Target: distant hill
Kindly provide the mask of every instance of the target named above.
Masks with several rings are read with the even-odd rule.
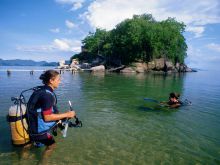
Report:
[[[41,61],[37,62],[32,60],[22,60],[18,59],[12,60],[6,60],[0,59],[0,66],[58,66],[58,63],[56,62],[51,62]]]

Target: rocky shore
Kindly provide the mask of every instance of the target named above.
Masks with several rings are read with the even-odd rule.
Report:
[[[128,66],[123,65],[116,67],[110,67],[106,68],[104,64],[96,63],[95,67],[93,64],[85,63],[80,64],[74,60],[72,62],[69,66],[67,65],[60,66],[60,68],[64,67],[65,68],[71,69],[76,71],[79,70],[83,71],[100,72],[109,72],[128,73],[145,73],[149,72],[162,73],[169,73],[188,72],[196,72],[196,70],[190,68],[186,65],[184,64],[176,63],[174,66],[173,62],[164,58],[158,58],[160,59],[155,59],[150,62],[147,63],[143,62],[135,62]]]
[[[120,72],[125,73],[137,73],[154,72],[158,72],[165,73],[163,72],[169,73],[186,72],[196,72],[196,70],[189,68],[187,65],[183,64],[176,63],[175,66],[171,61],[167,60],[163,59],[165,58],[159,58],[161,59],[156,59],[152,61],[147,63],[143,63],[139,62],[132,63],[132,65],[128,67],[123,68],[125,69],[120,70]]]

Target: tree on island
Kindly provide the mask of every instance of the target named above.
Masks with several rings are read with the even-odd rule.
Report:
[[[106,66],[111,66],[116,64],[121,65],[128,65],[136,61],[148,62],[158,58],[163,58],[171,60],[174,64],[179,63],[183,63],[186,56],[187,47],[183,33],[185,31],[185,27],[184,23],[177,22],[174,18],[169,18],[163,21],[157,21],[153,18],[151,14],[145,14],[141,15],[134,15],[132,19],[127,19],[118,24],[113,30],[107,31],[104,29],[96,29],[95,33],[90,33],[84,38],[82,42],[83,46],[83,50],[82,52],[71,57],[71,61],[73,58],[77,58],[81,61],[85,61],[90,62],[98,56],[104,57],[106,61]]]

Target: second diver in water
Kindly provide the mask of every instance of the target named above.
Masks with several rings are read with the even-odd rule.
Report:
[[[178,94],[173,92],[171,93],[170,93],[169,97],[169,101],[166,103],[168,104],[170,108],[177,108],[181,106],[182,104],[183,103],[179,100],[180,94]]]

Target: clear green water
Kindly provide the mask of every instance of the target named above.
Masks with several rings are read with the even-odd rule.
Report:
[[[53,151],[50,156],[44,159],[44,148],[33,148],[25,150],[11,145],[10,138],[10,132],[8,124],[5,119],[9,107],[12,103],[9,97],[18,95],[20,91],[40,84],[39,76],[42,72],[35,72],[32,76],[27,72],[12,72],[11,76],[7,76],[6,71],[0,71],[0,132],[0,164],[41,164],[112,164],[173,164],[177,165],[194,164],[220,164],[220,85],[219,76],[215,73],[204,71],[179,75],[167,75],[169,76],[146,74],[147,75],[137,74],[132,75],[110,74],[100,74],[78,73],[73,75],[69,72],[62,73],[62,82],[56,92],[58,99],[58,104],[61,111],[68,109],[68,100],[71,100],[79,118],[83,121],[83,128],[69,128],[67,137],[63,138],[60,134],[56,138],[56,147]],[[162,101],[167,100],[168,94],[172,91],[176,91],[182,94],[182,98],[186,98],[192,101],[193,105],[189,106],[181,107],[177,110],[171,110],[159,107],[154,103],[144,101],[145,96]]]

